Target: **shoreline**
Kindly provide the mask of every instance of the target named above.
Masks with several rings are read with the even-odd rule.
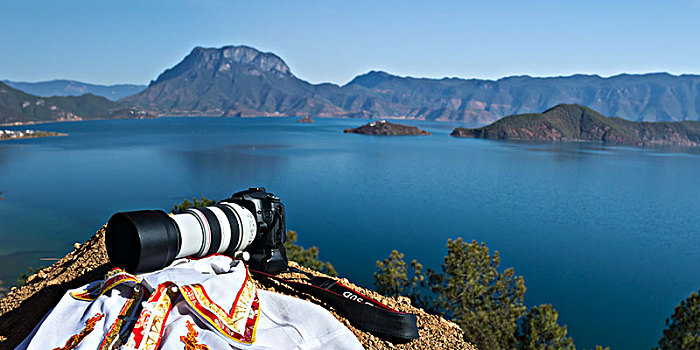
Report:
[[[15,137],[0,137],[0,142],[4,141],[17,140],[34,138],[57,137],[67,136],[70,135],[65,133],[49,132],[39,131],[35,131],[35,133],[29,134],[25,134],[21,136]]]
[[[19,126],[71,122],[98,121],[107,120],[130,120],[153,119],[168,117],[206,118],[278,118],[295,118],[304,117],[301,115],[283,115],[279,114],[257,115],[248,115],[232,116],[222,115],[200,114],[186,114],[177,113],[173,114],[164,114],[149,118],[100,118],[80,119],[60,120],[38,121],[14,122],[10,122],[0,123],[0,127],[7,126]],[[429,122],[450,123],[455,123],[454,121],[437,119],[433,120],[411,118],[391,116],[374,117],[353,118],[346,115],[319,115],[315,118],[346,119],[369,120],[389,119],[394,120],[421,121]]]

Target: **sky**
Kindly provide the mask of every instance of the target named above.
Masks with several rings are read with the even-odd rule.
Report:
[[[58,1],[52,0],[0,0],[0,79],[20,81],[38,81],[62,78],[100,84],[132,83],[146,84],[164,70],[176,64],[196,46],[217,47],[228,45],[246,45],[279,55],[297,77],[313,83],[330,82],[342,85],[370,70],[382,70],[396,75],[434,78],[451,77],[491,79],[514,75],[553,76],[581,73],[609,76],[621,73],[669,72],[673,74],[700,73],[700,0],[658,1],[566,1],[500,1],[463,1],[364,0],[342,1],[137,0]]]

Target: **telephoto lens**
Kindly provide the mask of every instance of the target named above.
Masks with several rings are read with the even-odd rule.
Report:
[[[198,258],[218,253],[249,260],[256,269],[271,273],[277,273],[287,268],[286,252],[283,245],[286,232],[284,217],[284,208],[277,197],[261,188],[252,188],[246,191],[235,193],[230,199],[222,201],[213,206],[188,209],[179,214],[167,214],[160,210],[144,210],[116,213],[108,221],[105,240],[108,255],[112,264],[132,273],[153,271],[167,266],[177,258],[190,257]]]

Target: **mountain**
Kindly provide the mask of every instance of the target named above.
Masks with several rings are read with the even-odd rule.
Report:
[[[152,116],[143,111],[118,102],[111,101],[103,97],[90,94],[79,96],[57,97],[50,97],[46,98],[32,95],[10,87],[0,81],[0,124],[35,122],[62,121],[109,118],[140,118]]]
[[[122,102],[136,105],[166,115],[225,116],[302,116],[310,114],[324,116],[337,116],[345,113],[342,109],[334,105],[318,94],[317,87],[295,77],[282,59],[271,53],[263,53],[252,48],[244,46],[229,46],[218,49],[197,47],[180,63],[164,72],[143,91],[135,95],[123,98]]]
[[[507,115],[541,111],[561,103],[571,103],[587,105],[608,115],[614,115],[634,121],[700,120],[700,75],[675,76],[664,73],[633,75],[626,74],[605,78],[595,75],[576,75],[565,77],[535,78],[527,76],[510,77],[497,80],[464,79],[454,78],[434,79],[402,77],[379,71],[372,71],[356,77],[344,86],[329,84],[311,84],[296,77],[280,57],[245,46],[228,46],[217,49],[197,47],[180,63],[164,72],[143,91],[133,96],[125,97],[123,101],[141,106],[161,115],[226,116],[303,116],[373,118],[401,118],[452,121],[485,125]]]
[[[573,104],[560,104],[542,113],[510,115],[487,126],[473,129],[455,128],[451,136],[496,139],[556,141],[587,141],[645,146],[658,145],[700,146],[700,122],[696,121],[668,122],[635,122],[615,117],[606,117],[589,108]]]
[[[43,97],[60,96],[78,96],[86,94],[91,94],[104,97],[110,100],[115,101],[123,97],[135,94],[144,90],[147,86],[141,85],[128,84],[106,85],[101,85],[85,83],[71,80],[55,80],[39,82],[17,82],[5,80],[3,82],[13,88],[18,89],[27,93]]]
[[[665,73],[637,75],[621,75],[605,78],[594,75],[575,75],[567,77],[535,78],[527,76],[508,77],[494,81],[473,79],[468,80],[453,78],[436,79],[402,78],[382,72],[370,72],[352,80],[348,85],[361,85],[382,96],[382,103],[392,106],[411,108],[407,115],[423,119],[453,120],[471,122],[490,122],[506,115],[538,112],[561,103],[585,104],[608,115],[614,115],[635,121],[700,120],[700,76],[694,75],[673,76]]]

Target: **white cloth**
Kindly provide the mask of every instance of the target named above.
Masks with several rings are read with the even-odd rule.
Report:
[[[42,349],[165,349],[213,350],[218,349],[343,349],[354,350],[363,348],[355,336],[326,310],[309,302],[275,293],[256,289],[244,264],[227,256],[216,255],[198,260],[181,259],[163,270],[138,276],[134,276],[117,269],[110,272],[104,279],[66,293],[57,305],[16,349],[23,350]]]

